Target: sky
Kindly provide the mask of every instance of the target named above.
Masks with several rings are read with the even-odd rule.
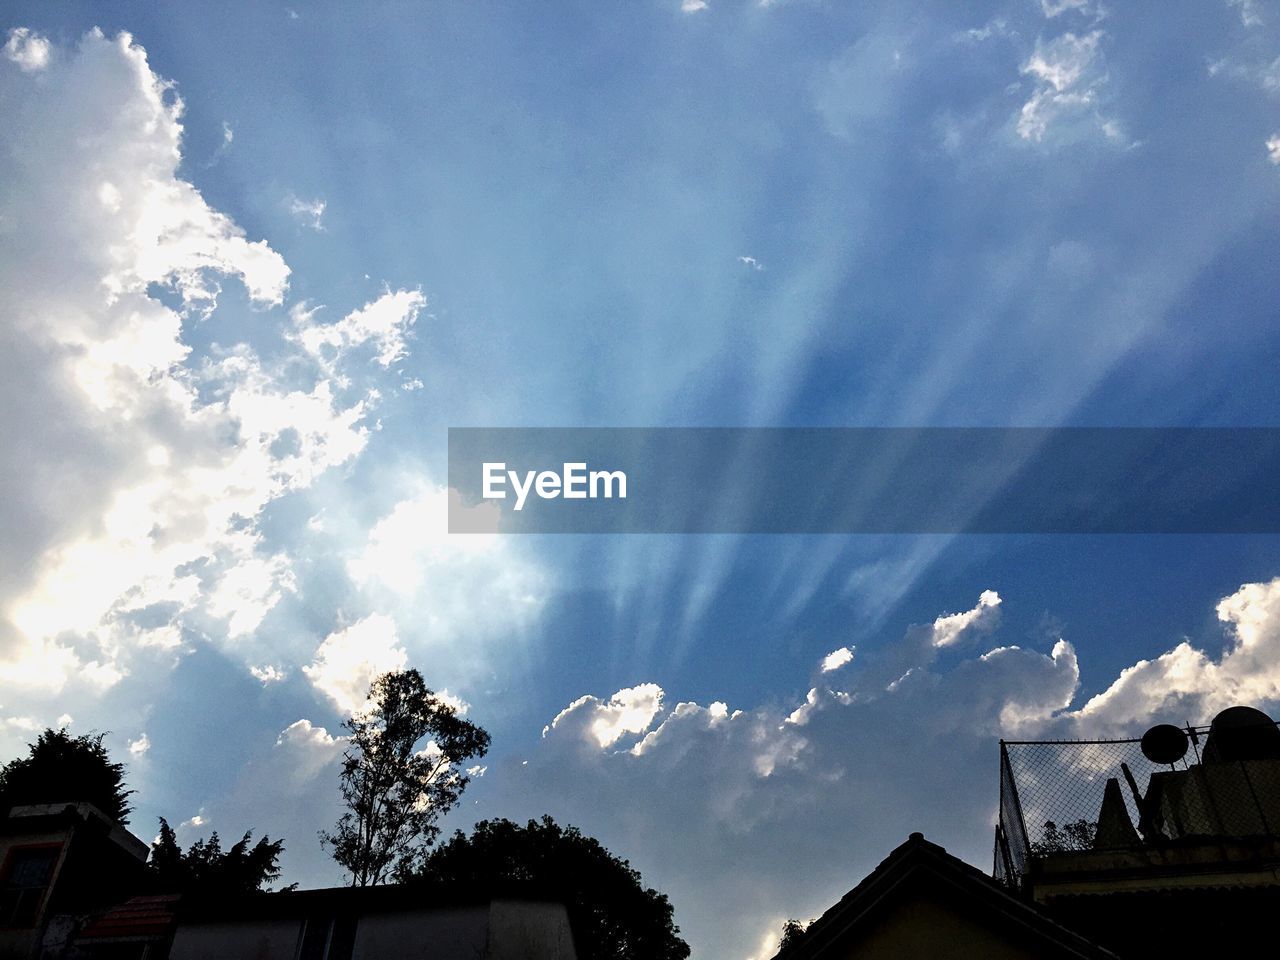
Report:
[[[341,725],[378,672],[412,665],[494,737],[448,827],[548,813],[597,837],[673,900],[677,921],[699,960],[771,957],[784,919],[818,916],[915,829],[983,869],[990,866],[999,737],[1136,736],[1156,721],[1202,723],[1233,702],[1280,708],[1280,543],[1275,536],[448,536],[445,431],[456,426],[1275,426],[1279,424],[1280,5],[1252,0],[1126,5],[1070,0],[940,4],[643,0],[630,4],[566,3],[6,3],[0,33],[0,756],[17,756],[45,725],[102,732],[136,792],[132,829],[149,840],[164,815],[186,843],[213,830],[284,838],[284,879],[315,887],[343,882],[315,836],[337,818]]]

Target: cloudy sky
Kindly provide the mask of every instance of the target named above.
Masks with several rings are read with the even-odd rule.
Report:
[[[1279,424],[1280,5],[1258,0],[1125,5],[1079,0],[847,5],[809,0],[642,0],[636,3],[135,4],[8,3],[0,41],[0,750],[12,757],[44,725],[103,731],[137,791],[134,830],[148,839],[163,814],[185,839],[252,828],[286,839],[285,880],[324,886],[342,880],[315,838],[336,816],[340,723],[378,671],[413,664],[493,734],[493,748],[449,824],[550,813],[597,836],[670,896],[698,959],[768,957],[783,918],[816,916],[916,828],[977,865],[989,866],[999,735],[1139,734],[1152,719],[1203,722],[1228,703],[1280,704],[1280,542],[1268,536],[450,537],[443,531],[448,426],[1271,425]]]

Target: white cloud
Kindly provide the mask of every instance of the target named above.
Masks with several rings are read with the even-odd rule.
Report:
[[[507,658],[537,620],[551,590],[550,578],[518,539],[491,533],[448,534],[449,490],[424,481],[419,473],[404,484],[411,492],[371,527],[364,545],[348,557],[347,573],[362,588],[375,609],[392,612],[413,631],[405,638],[412,651],[445,661],[453,673],[442,680],[461,684],[476,676],[491,674],[494,657]]]
[[[1237,9],[1242,24],[1249,28],[1260,26],[1265,22],[1259,10],[1256,0],[1226,0],[1228,6]]]
[[[994,37],[1005,37],[1013,35],[1006,20],[1002,18],[994,18],[979,28],[969,28],[953,35],[953,39],[957,42],[974,44],[984,42]]]
[[[304,200],[291,193],[286,199],[286,205],[290,213],[305,226],[318,232],[324,230],[322,219],[327,204],[323,199]]]
[[[763,264],[759,260],[754,257],[746,255],[739,255],[736,260],[756,271],[762,271],[765,269]]]
[[[840,896],[910,831],[919,830],[979,866],[988,862],[997,784],[994,749],[999,738],[1135,736],[1153,722],[1205,722],[1226,705],[1245,703],[1273,709],[1280,701],[1280,579],[1242,586],[1216,606],[1228,643],[1219,656],[1186,641],[1126,669],[1101,693],[1074,709],[1082,669],[1071,643],[1058,638],[1046,652],[981,641],[997,624],[999,596],[985,590],[972,609],[909,628],[895,644],[860,652],[856,663],[840,671],[841,690],[819,683],[798,702],[768,702],[747,711],[683,702],[667,707],[660,687],[645,683],[608,697],[582,696],[558,714],[528,764],[492,786],[507,791],[510,810],[544,809],[627,852],[646,880],[671,895],[679,922],[700,956],[748,956],[779,930],[773,916],[814,916]],[[642,738],[628,748],[627,733]],[[953,652],[939,667],[941,650]]]
[[[128,746],[128,750],[131,756],[135,758],[141,757],[147,753],[151,745],[148,735],[144,732],[135,740],[129,741]]]
[[[33,72],[42,70],[48,66],[51,48],[48,40],[44,37],[34,33],[27,27],[10,29],[7,41],[3,48],[3,52],[6,58],[15,63],[25,72]]]
[[[310,720],[304,718],[294,722],[279,734],[276,742],[277,746],[284,746],[292,744],[304,743],[326,748],[332,746],[337,740],[323,727],[314,726]]]
[[[13,479],[0,506],[7,547],[0,557],[0,663],[10,695],[34,699],[93,695],[127,677],[143,651],[181,653],[190,634],[245,644],[295,584],[291,557],[266,547],[257,520],[274,499],[309,488],[327,469],[350,461],[364,449],[376,390],[352,382],[356,341],[375,340],[375,372],[404,351],[402,331],[359,312],[323,362],[287,343],[269,362],[245,344],[195,348],[183,334],[216,307],[223,277],[238,278],[268,335],[280,327],[276,308],[285,298],[290,270],[278,254],[208,205],[193,185],[179,178],[182,104],[173,86],[152,72],[145,53],[126,33],[112,40],[93,30],[73,48],[51,52],[22,30],[11,32],[5,55],[40,71],[0,71],[0,125],[25,133],[0,159],[0,178],[9,186],[0,215],[0,472]],[[153,295],[153,284],[170,289],[181,307],[172,310]]]
[[[275,742],[275,751],[266,760],[266,770],[272,774],[283,771],[290,787],[309,783],[332,766],[341,755],[349,738],[331,735],[326,728],[312,724],[310,720],[303,718],[294,722],[280,732]]]
[[[832,672],[849,663],[853,660],[853,651],[850,647],[846,646],[837,649],[828,654],[823,660],[821,664],[821,671],[824,673]]]
[[[370,343],[374,347],[376,360],[384,369],[404,356],[409,328],[413,326],[426,302],[421,292],[401,289],[385,294],[332,324],[320,324],[316,318],[318,311],[307,307],[305,303],[296,305],[291,313],[295,326],[297,339],[310,354],[322,363],[330,363],[348,351]]]
[[[581,732],[582,737],[601,748],[611,747],[627,734],[641,734],[648,730],[662,706],[664,692],[657,684],[646,683],[620,690],[605,702],[589,695],[580,698],[560,712],[543,731],[544,738],[557,728],[573,726]]]
[[[1242,61],[1228,57],[1211,61],[1207,64],[1207,71],[1210,77],[1227,77],[1256,86],[1271,96],[1280,95],[1280,57],[1271,60],[1261,61],[1256,60]]]
[[[1042,143],[1050,133],[1063,140],[1078,136],[1087,131],[1101,131],[1108,140],[1124,142],[1123,132],[1116,121],[1103,117],[1100,112],[1102,91],[1108,79],[1100,45],[1105,35],[1099,29],[1083,35],[1067,32],[1047,42],[1038,39],[1034,52],[1021,67],[1022,74],[1031,78],[1034,84],[1033,93],[1021,108],[1016,125],[1017,133],[1025,140]]]
[[[315,688],[331,699],[344,714],[351,715],[365,708],[371,682],[380,674],[405,668],[409,659],[398,639],[395,622],[383,614],[373,614],[325,637],[317,649],[312,664],[303,667],[303,672]]]
[[[1280,133],[1276,133],[1269,137],[1265,144],[1270,162],[1274,164],[1280,164]]]
[[[1041,0],[1041,8],[1044,15],[1051,19],[1063,14],[1071,12],[1091,15],[1094,11],[1092,0]]]
[[[699,12],[708,9],[708,5],[707,0],[682,0],[681,5],[681,11],[687,14]]]
[[[285,669],[274,665],[268,664],[260,666],[249,666],[250,674],[265,686],[280,682],[287,678],[289,672]]]
[[[980,595],[978,604],[973,608],[965,612],[940,616],[935,620],[932,630],[932,642],[935,647],[942,648],[953,645],[970,629],[983,624],[984,620],[989,620],[1002,601],[998,594],[992,590],[986,590]]]
[[[257,545],[241,540],[242,551],[206,598],[206,609],[212,616],[226,620],[228,637],[235,638],[254,632],[285,592],[296,590],[296,584],[287,558],[281,554],[266,556],[254,553],[252,548]]]
[[[1143,660],[1125,669],[1107,689],[1090,700],[1072,716],[1078,725],[1091,731],[1107,733],[1141,726],[1153,717],[1176,716],[1180,721],[1205,722],[1225,707],[1235,704],[1259,705],[1280,701],[1280,577],[1267,583],[1246,584],[1217,604],[1217,617],[1225,626],[1228,645],[1217,659],[1186,641],[1152,660]]]

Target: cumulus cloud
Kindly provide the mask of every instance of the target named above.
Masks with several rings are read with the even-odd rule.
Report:
[[[657,684],[647,683],[619,691],[607,700],[603,701],[591,696],[584,696],[561,711],[543,731],[544,738],[558,727],[571,725],[581,730],[599,747],[606,748],[616,744],[625,734],[638,734],[646,732],[661,709],[664,692]]]
[[[403,669],[408,665],[408,657],[398,638],[395,624],[389,616],[373,614],[328,635],[318,647],[313,662],[303,668],[303,672],[315,688],[326,696],[346,715],[354,714],[365,707],[370,686],[375,677],[387,672]]]
[[[128,677],[142,652],[178,654],[196,637],[240,644],[297,585],[290,555],[267,546],[258,521],[274,500],[309,488],[327,470],[355,459],[365,447],[378,390],[369,379],[405,353],[404,330],[421,304],[420,294],[399,292],[356,311],[331,330],[316,323],[289,326],[276,310],[288,295],[289,267],[264,240],[251,238],[180,176],[183,107],[174,85],[153,73],[144,50],[126,33],[110,39],[95,29],[69,49],[56,49],[28,30],[11,31],[4,55],[22,69],[0,70],[0,125],[25,133],[0,159],[0,177],[9,186],[0,209],[0,473],[7,491],[0,508],[7,546],[0,556],[0,664],[9,696],[37,703],[48,697],[91,696]],[[216,309],[227,278],[237,280],[266,333],[280,336],[269,360],[245,343],[195,347],[186,334]]]
[[[821,664],[821,672],[826,673],[834,671],[851,662],[853,658],[853,650],[848,646],[838,648],[827,655],[823,660]]]
[[[260,666],[250,666],[250,674],[265,686],[282,681],[288,676],[288,670],[269,664]]]
[[[966,631],[990,619],[1002,600],[995,591],[988,590],[981,593],[977,606],[967,611],[938,617],[934,622],[932,630],[932,644],[938,648],[951,646],[964,636]]]
[[[1051,716],[1069,706],[1080,679],[1073,649],[1064,640],[1047,653],[1008,647],[979,648],[979,652],[940,672],[932,666],[941,652],[962,650],[994,628],[1000,598],[987,590],[970,610],[909,629],[898,642],[875,652],[860,651],[857,665],[818,676],[839,676],[840,688],[818,684],[798,706],[775,702],[747,710],[682,701],[669,708],[662,688],[645,683],[603,698],[587,694],[566,707],[545,730],[543,745],[512,784],[525,805],[541,806],[629,852],[647,879],[670,893],[696,949],[717,942],[716,956],[746,956],[772,931],[763,917],[817,914],[885,854],[885,845],[917,828],[943,837],[957,823],[989,829],[991,746],[1003,730]],[[798,882],[795,870],[778,871],[777,862],[813,864]],[[990,836],[972,837],[971,856],[989,845]],[[726,879],[710,891],[703,880],[708,874]],[[939,810],[938,795],[949,796],[947,809]]]
[[[33,33],[29,28],[21,27],[10,30],[3,51],[5,57],[16,64],[23,72],[32,72],[43,70],[49,63],[51,46],[46,37]]]
[[[148,735],[144,731],[137,739],[133,740],[128,743],[128,751],[132,757],[137,758],[146,754],[149,750],[151,745]]]
[[[335,738],[323,727],[314,726],[310,720],[304,718],[294,722],[284,729],[277,738],[276,745],[280,747],[296,747],[301,745],[306,749],[314,749],[326,752],[342,739]]]
[[[988,863],[996,792],[997,738],[1132,736],[1159,720],[1204,722],[1228,704],[1280,704],[1280,585],[1280,580],[1243,586],[1217,605],[1228,643],[1219,657],[1185,642],[1123,671],[1104,691],[1076,707],[1082,669],[1072,644],[1060,637],[1044,651],[991,642],[1002,599],[985,590],[972,608],[908,628],[896,642],[868,652],[836,673],[824,673],[799,703],[774,702],[732,712],[724,703],[667,705],[664,690],[650,683],[627,688],[610,697],[583,696],[566,707],[544,731],[543,745],[508,781],[522,809],[544,807],[632,856],[647,880],[672,895],[679,921],[698,953],[726,957],[751,955],[779,926],[770,917],[817,915],[871,869],[896,841],[919,829],[981,867]]]
[[[1280,132],[1268,138],[1265,144],[1270,162],[1274,164],[1280,164]]]
[[[1267,583],[1248,583],[1216,605],[1217,618],[1224,626],[1228,645],[1218,659],[1185,641],[1152,660],[1143,660],[1125,669],[1107,689],[1090,700],[1071,717],[1078,727],[1093,734],[1112,734],[1142,726],[1148,718],[1163,716],[1203,723],[1225,707],[1235,704],[1259,705],[1280,701],[1280,577]]]

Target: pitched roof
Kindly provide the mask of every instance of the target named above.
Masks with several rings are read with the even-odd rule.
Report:
[[[102,940],[129,940],[162,938],[171,931],[175,923],[175,910],[180,897],[176,895],[137,896],[118,906],[105,911],[93,917],[77,936],[77,941]]]
[[[774,960],[807,960],[824,956],[833,945],[838,949],[848,938],[871,929],[886,909],[919,893],[921,880],[930,892],[962,903],[968,915],[988,920],[992,926],[1052,950],[1052,955],[1090,960],[1117,960],[1114,954],[1050,919],[1030,902],[1017,897],[992,878],[914,832],[907,841],[891,852],[876,868],[812,924],[797,943],[780,951]]]

